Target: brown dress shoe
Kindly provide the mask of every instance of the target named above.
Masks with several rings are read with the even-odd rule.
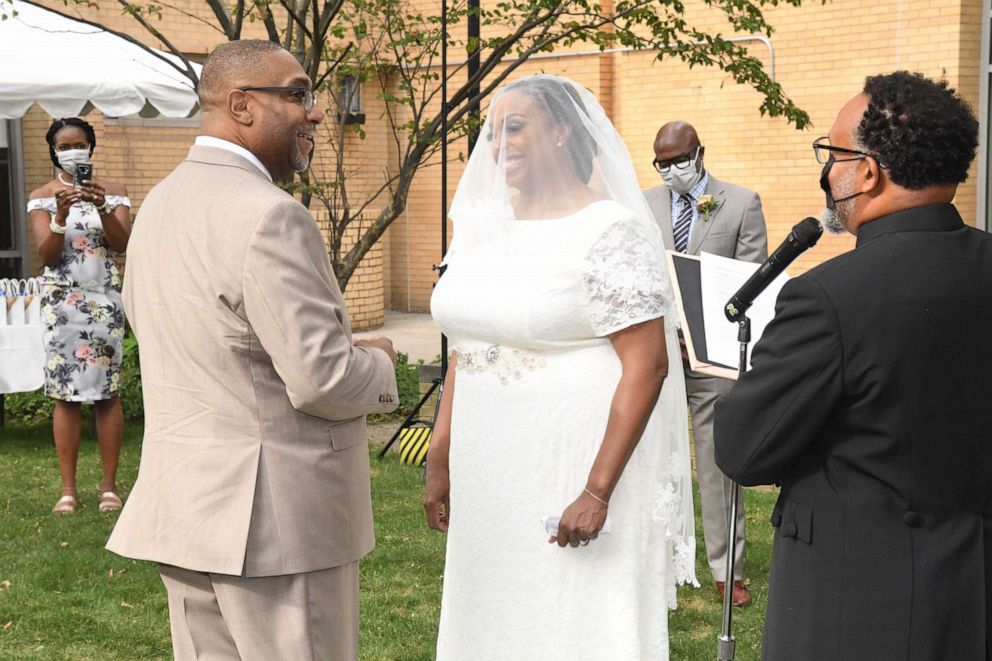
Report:
[[[752,598],[742,580],[737,580],[733,582],[732,595],[732,604],[736,607],[748,607],[752,602]],[[716,581],[715,586],[722,600],[725,593],[725,582]]]

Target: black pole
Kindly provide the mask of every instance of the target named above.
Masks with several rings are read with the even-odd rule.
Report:
[[[481,45],[480,38],[480,13],[479,0],[468,0],[467,33],[469,44],[476,44],[469,56],[467,66],[467,73],[470,84],[468,92],[468,115],[475,124],[468,132],[468,152],[470,155],[474,148],[479,132],[478,123],[480,119],[480,103],[478,98],[480,87],[477,78],[480,66]]]
[[[730,507],[727,546],[726,573],[725,577],[722,628],[717,647],[717,661],[735,661],[735,637],[732,632],[732,604],[736,554],[737,514],[740,485],[733,480],[730,498]],[[750,319],[745,315],[737,317],[739,349],[739,364],[738,379],[743,377],[747,369],[748,346],[751,339]]]
[[[480,103],[478,98],[480,89],[477,77],[480,67],[481,46],[480,39],[480,13],[479,0],[468,0],[467,35],[469,43],[476,45],[468,58],[467,75],[471,82],[468,92],[468,115],[477,124],[468,130],[468,153],[471,154],[476,142],[479,130],[477,125],[481,114]],[[442,12],[441,23],[442,35],[441,64],[442,73],[441,90],[442,106],[441,111],[442,157],[441,180],[441,262],[446,255],[448,242],[447,231],[447,158],[448,116],[449,112],[447,90],[447,0],[442,0]],[[442,333],[441,340],[441,380],[446,375],[448,366],[448,338]],[[439,277],[444,275],[445,267],[438,267]]]
[[[447,68],[447,0],[442,0],[441,7],[442,11],[441,22],[442,37],[441,60],[442,77],[441,82],[441,161],[441,260],[442,264],[446,255],[448,242],[447,231],[447,138],[448,129],[447,125],[448,113],[447,80],[448,73]],[[448,364],[448,343],[447,338],[442,332],[441,339],[441,380],[446,375]],[[445,266],[439,266],[439,277],[444,275]]]

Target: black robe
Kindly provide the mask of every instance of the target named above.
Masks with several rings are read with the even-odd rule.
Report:
[[[992,659],[992,401],[992,236],[964,225],[955,207],[945,204],[904,210],[861,225],[856,248],[788,282],[779,296],[775,318],[753,350],[752,369],[716,407],[715,448],[717,465],[731,477],[745,485],[780,483],[783,488],[771,519],[776,529],[762,657],[765,661],[979,661]]]

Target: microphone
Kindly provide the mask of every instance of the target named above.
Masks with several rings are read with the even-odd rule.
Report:
[[[729,300],[725,306],[725,315],[730,322],[737,322],[752,304],[757,296],[790,264],[801,254],[815,245],[823,232],[823,228],[819,221],[812,217],[807,217],[793,227],[786,239],[774,252]]]

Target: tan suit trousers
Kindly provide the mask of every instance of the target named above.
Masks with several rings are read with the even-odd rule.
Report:
[[[160,565],[160,574],[167,591],[175,661],[274,661],[288,659],[296,661],[358,661],[359,563],[355,562],[340,567],[306,573],[267,577],[243,577],[192,571],[167,565]]]

